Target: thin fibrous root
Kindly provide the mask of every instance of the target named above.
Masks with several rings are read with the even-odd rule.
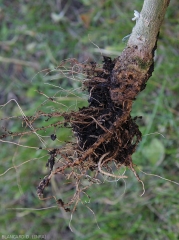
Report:
[[[102,160],[109,154],[109,152],[103,155],[102,156],[99,161],[98,164],[98,171],[103,174],[107,176],[120,179],[127,178],[128,178],[128,177],[124,175],[120,176],[109,173],[102,170],[101,167]]]
[[[132,162],[131,161],[130,168],[139,182],[141,182],[143,189],[143,191],[141,195],[140,194],[141,198],[145,193],[145,186],[143,182],[140,178],[138,174],[136,172],[133,166]]]

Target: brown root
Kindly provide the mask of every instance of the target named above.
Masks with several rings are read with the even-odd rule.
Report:
[[[124,178],[128,176],[118,176],[113,173],[113,162],[118,169],[123,165],[133,169],[132,159],[132,155],[135,151],[137,146],[141,139],[141,133],[136,123],[137,117],[133,119],[130,114],[133,99],[125,99],[123,98],[119,101],[114,100],[115,91],[114,87],[113,70],[116,60],[112,60],[108,57],[104,57],[104,61],[103,68],[97,67],[96,63],[91,63],[87,65],[79,64],[82,72],[86,74],[86,80],[82,83],[89,94],[89,106],[81,108],[78,112],[65,113],[61,115],[65,120],[65,125],[70,125],[76,138],[76,143],[67,144],[65,148],[49,150],[50,157],[47,164],[50,166],[50,174],[42,180],[38,187],[37,193],[39,197],[43,196],[44,190],[49,183],[51,178],[56,174],[60,174],[64,175],[66,179],[75,179],[76,190],[74,196],[65,204],[60,198],[60,206],[69,211],[68,206],[73,205],[73,209],[72,212],[75,211],[77,204],[80,200],[80,195],[85,192],[86,189],[95,183],[100,184],[100,174],[119,179]],[[56,156],[60,156],[59,166],[54,171],[53,168]],[[83,179],[85,178],[89,180],[89,185],[85,186],[83,184]],[[128,93],[132,90],[131,84]],[[91,172],[90,178],[89,176],[89,172]],[[120,93],[118,92],[118,98]]]

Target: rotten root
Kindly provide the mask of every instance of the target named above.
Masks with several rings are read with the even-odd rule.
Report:
[[[113,100],[110,93],[113,92],[114,98],[113,69],[115,65],[115,61],[108,57],[104,57],[103,68],[98,68],[95,62],[85,65],[80,65],[81,68],[86,77],[83,83],[84,87],[89,93],[89,106],[81,108],[78,112],[64,113],[63,115],[65,124],[69,126],[70,125],[76,138],[76,143],[68,144],[62,148],[49,151],[50,157],[47,164],[50,168],[50,173],[39,184],[37,191],[39,198],[43,199],[43,194],[45,189],[49,184],[52,177],[57,174],[61,174],[67,179],[74,179],[76,190],[74,196],[65,204],[60,198],[60,206],[69,211],[68,206],[74,204],[73,212],[76,208],[77,204],[80,199],[80,193],[84,193],[86,189],[95,183],[99,184],[100,180],[100,174],[108,176],[106,177],[125,178],[128,176],[116,176],[113,172],[113,163],[118,170],[121,166],[126,166],[130,168],[135,172],[132,161],[132,155],[135,151],[138,144],[141,140],[142,135],[136,123],[137,117],[133,118],[130,115],[133,99],[123,99],[118,102]],[[89,186],[83,186],[83,178],[89,178]],[[53,170],[56,158],[57,159],[58,167]],[[92,176],[87,177],[90,171]],[[132,91],[131,85],[128,91]],[[140,181],[139,177],[135,174],[139,181]]]

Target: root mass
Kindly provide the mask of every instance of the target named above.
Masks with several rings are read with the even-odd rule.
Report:
[[[56,174],[61,173],[67,179],[75,178],[76,191],[73,197],[66,203],[61,204],[61,207],[69,210],[68,206],[74,204],[73,212],[74,211],[80,198],[80,193],[85,191],[91,184],[100,182],[99,173],[110,177],[114,177],[112,163],[118,169],[123,165],[128,167],[133,170],[132,155],[135,151],[137,146],[140,141],[142,136],[136,123],[137,117],[133,118],[130,115],[132,103],[135,99],[134,97],[128,98],[125,96],[136,96],[136,86],[133,86],[129,81],[133,80],[133,75],[129,73],[128,82],[125,78],[118,81],[114,79],[115,75],[114,67],[116,63],[116,59],[113,60],[109,57],[104,57],[102,68],[97,67],[97,64],[93,62],[82,66],[82,70],[87,76],[83,83],[84,87],[89,92],[88,106],[82,108],[77,112],[66,113],[62,114],[65,120],[64,126],[69,125],[72,129],[77,141],[69,146],[69,145],[62,149],[57,149],[51,151],[47,166],[50,166],[50,174],[41,181],[38,187],[37,192],[40,198],[42,198],[45,187],[49,184],[51,177]],[[54,161],[54,157],[60,155],[63,160],[63,163],[53,171]],[[91,172],[90,183],[88,186],[83,186],[83,176],[89,176],[89,171]],[[138,93],[142,88],[142,84],[138,88]],[[118,176],[118,178],[126,178],[126,176]],[[139,181],[140,180],[136,174]]]

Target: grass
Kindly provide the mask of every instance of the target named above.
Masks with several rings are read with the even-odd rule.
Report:
[[[17,147],[1,142],[1,159],[0,174],[12,166],[20,164],[30,159],[35,159],[2,175],[0,183],[1,195],[0,234],[6,234],[46,235],[46,239],[86,239],[93,240],[101,238],[106,240],[125,239],[169,239],[174,240],[179,238],[179,227],[178,186],[170,182],[138,172],[145,185],[146,191],[145,195],[141,198],[142,188],[131,172],[127,171],[128,178],[126,182],[125,194],[120,198],[124,191],[125,185],[123,181],[115,182],[106,182],[102,185],[97,185],[87,192],[91,198],[87,206],[94,211],[92,213],[85,205],[86,197],[73,216],[71,223],[72,233],[69,228],[70,214],[55,208],[38,211],[33,209],[46,208],[56,205],[53,200],[41,201],[36,197],[36,189],[41,177],[47,173],[45,165],[48,156],[42,158],[46,153],[30,149]],[[1,38],[0,47],[0,104],[3,104],[13,97],[17,100],[27,115],[32,115],[45,99],[34,90],[40,89],[48,96],[52,96],[57,92],[56,88],[45,84],[47,80],[43,69],[54,69],[64,59],[76,57],[81,62],[88,60],[102,61],[100,50],[115,58],[124,48],[126,43],[121,40],[130,33],[134,24],[131,20],[134,9],[140,11],[143,2],[138,0],[129,2],[121,0],[116,2],[111,0],[105,1],[84,0],[74,1],[0,1],[0,34]],[[179,63],[178,18],[177,0],[173,0],[170,5],[161,30],[156,57],[155,70],[145,89],[134,103],[133,116],[143,116],[143,119],[139,122],[140,128],[145,136],[132,160],[145,172],[157,174],[177,182],[178,178],[178,167],[179,109],[179,78],[178,67]],[[86,100],[78,100],[61,90],[62,103],[72,108],[84,105]],[[17,106],[12,103],[0,110],[0,118],[20,115]],[[59,198],[69,187],[59,178],[51,184],[55,193]],[[53,81],[53,83],[68,90],[79,87],[78,83],[63,78]],[[21,121],[13,119],[8,123],[3,120],[0,126],[4,125],[14,131],[21,131]],[[39,140],[32,135],[22,139],[21,143],[25,145],[40,146]],[[63,110],[63,107],[50,104],[42,106],[45,111]],[[59,133],[62,143],[70,138],[70,133],[65,130]],[[56,143],[49,141],[51,145]],[[96,225],[96,219],[100,228]],[[161,134],[151,134],[156,132]]]

